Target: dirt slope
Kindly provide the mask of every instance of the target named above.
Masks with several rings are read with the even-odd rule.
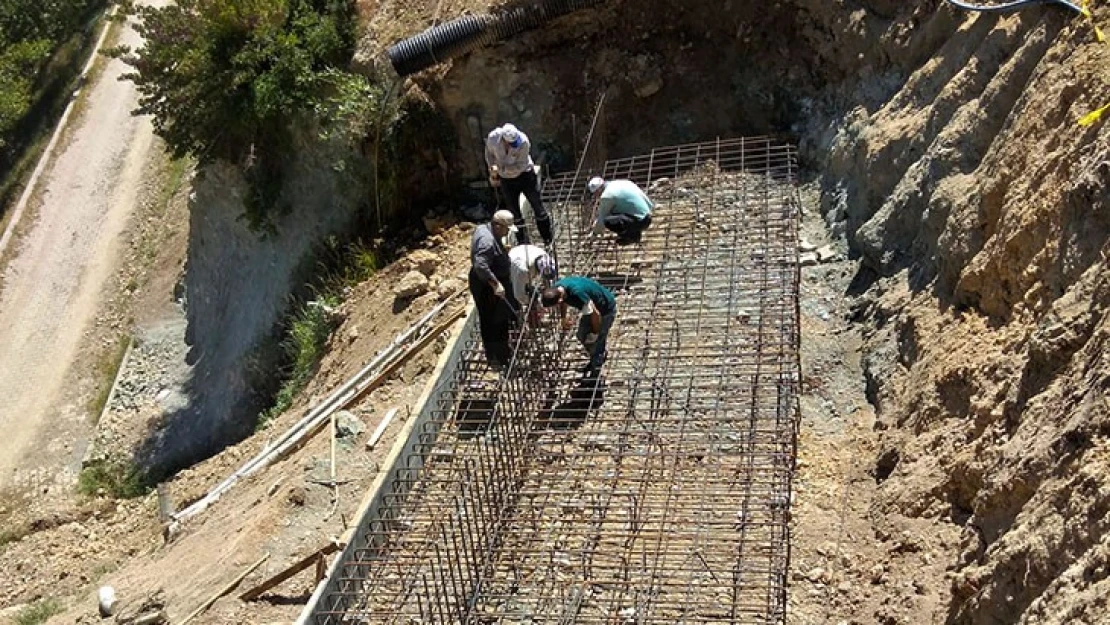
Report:
[[[1035,8],[1004,18],[961,14],[934,0],[913,2],[796,0],[787,7],[798,14],[786,39],[822,68],[797,126],[818,186],[810,202],[851,250],[852,258],[806,271],[803,297],[806,389],[799,473],[791,599],[793,623],[915,625],[925,623],[1110,623],[1110,542],[1110,364],[1107,360],[1110,294],[1110,135],[1105,122],[1081,129],[1076,120],[1110,100],[1107,73],[1110,48],[1095,41],[1088,23],[1057,8]],[[159,547],[152,500],[66,522],[55,532],[43,532],[6,548],[3,561],[21,572],[44,550],[75,543],[90,526],[99,538],[92,550],[116,563],[145,554],[106,579],[134,598],[161,586],[178,617],[266,550],[276,554],[256,578],[305,553],[336,529],[327,492],[310,482],[326,452],[317,444],[230,496],[168,549]],[[341,329],[314,395],[318,397],[386,336],[363,334],[386,317],[372,316]],[[261,607],[219,602],[207,622],[259,622],[292,616],[307,585],[299,579]],[[263,434],[180,476],[174,488],[178,500],[193,499],[263,443]],[[23,602],[50,589],[60,576],[79,577],[84,600],[56,624],[90,614],[92,569],[72,574],[53,558],[48,574],[27,573],[4,597]],[[342,493],[340,511],[349,509],[369,472]],[[139,512],[148,519],[125,540],[124,516]],[[347,452],[354,465],[372,468],[373,459]],[[1096,6],[1096,19],[1110,26],[1110,10]],[[433,4],[421,2],[416,20],[426,20]],[[403,400],[370,398],[376,410]],[[372,301],[371,291],[359,291],[356,308]],[[639,127],[657,120],[637,116]],[[811,237],[823,236],[811,221]]]
[[[1096,42],[1089,24],[1057,9],[1034,9],[1010,17],[964,16],[924,1],[883,27],[891,62],[873,81],[895,85],[889,98],[865,98],[816,145],[823,152],[823,210],[836,231],[845,232],[862,264],[847,294],[863,294],[852,312],[865,333],[864,364],[868,394],[877,412],[870,473],[879,485],[867,513],[887,573],[854,575],[863,586],[845,589],[850,600],[827,621],[902,623],[1103,623],[1110,619],[1107,605],[1110,508],[1110,363],[1107,359],[1110,215],[1110,133],[1105,122],[1083,129],[1076,120],[1110,100],[1106,71],[1110,48]],[[1098,9],[1095,16],[1104,24],[1110,13]]]
[[[31,535],[0,548],[0,568],[11,573],[0,578],[0,606],[27,604],[44,597],[58,598],[66,610],[49,622],[56,624],[97,623],[95,592],[100,583],[115,587],[123,610],[132,610],[151,597],[164,604],[172,622],[179,621],[263,554],[270,553],[270,560],[244,582],[241,591],[278,572],[342,534],[411,411],[448,339],[444,334],[380,387],[347,409],[351,414],[340,422],[358,431],[341,437],[337,446],[337,478],[342,482],[337,503],[330,488],[321,484],[330,474],[330,448],[327,435],[316,436],[305,447],[235,487],[204,514],[185,524],[180,534],[164,545],[157,495],[129,502],[90,500],[71,511],[37,519]],[[456,273],[465,266],[469,248],[469,227],[457,226],[434,238],[354,289],[338,312],[343,318],[317,374],[290,410],[247,440],[176,476],[166,487],[177,510],[205,494],[366,364],[375,354],[443,298],[465,286]],[[311,571],[275,589],[259,602],[246,605],[232,596],[217,603],[199,622],[210,624],[289,622],[298,614],[314,584]],[[409,302],[393,297],[399,279],[415,269],[428,273],[428,291]],[[401,411],[373,452],[366,449],[365,442],[386,412],[395,407]]]

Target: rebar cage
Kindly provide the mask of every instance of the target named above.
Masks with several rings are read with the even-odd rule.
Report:
[[[360,525],[356,548],[346,550],[311,617],[316,624],[533,623],[781,623],[785,621],[791,491],[798,418],[799,362],[796,158],[794,147],[763,136],[665,148],[638,157],[608,161],[599,171],[584,170],[547,179],[543,195],[556,220],[560,274],[592,276],[617,294],[618,310],[601,375],[579,373],[587,354],[549,311],[513,333],[515,357],[507,372],[495,373],[486,366],[474,324],[431,409],[431,416],[414,431],[402,463]],[[584,189],[591,175],[630,179],[645,189],[656,204],[653,223],[638,244],[616,246],[612,235],[592,232],[595,205]]]

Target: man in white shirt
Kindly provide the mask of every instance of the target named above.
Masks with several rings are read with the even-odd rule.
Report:
[[[489,170],[490,184],[500,188],[509,210],[513,213],[518,231],[517,235],[519,243],[528,243],[529,239],[520,206],[520,195],[524,194],[535,214],[536,225],[546,246],[550,248],[553,237],[551,218],[543,204],[533,162],[530,155],[530,142],[527,136],[513,125],[508,123],[491,131],[486,140],[485,157]]]
[[[525,245],[514,246],[509,252],[511,280],[514,298],[520,303],[521,310],[527,310],[530,296],[527,287],[539,277],[548,282],[553,281],[557,274],[557,266],[555,260],[543,249],[533,245]]]
[[[652,214],[655,204],[639,186],[629,180],[616,180],[608,181],[599,177],[594,177],[587,183],[587,189],[597,202],[597,215],[593,232],[600,234],[608,230],[618,235],[618,244],[639,243],[642,238],[642,233],[652,224]]]

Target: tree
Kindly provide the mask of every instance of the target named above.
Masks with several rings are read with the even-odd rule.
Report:
[[[46,77],[41,75],[55,51],[85,27],[96,13],[105,6],[108,0],[5,0],[0,5],[0,165],[5,165],[28,139],[14,136],[43,94],[42,86],[54,77]],[[55,73],[64,73],[64,68],[55,68]]]
[[[290,130],[296,123],[314,117],[352,56],[355,36],[355,9],[353,0],[181,0],[164,8],[130,7],[130,12],[140,17],[139,31],[147,43],[136,54],[126,48],[116,50],[136,70],[125,77],[136,82],[140,93],[139,113],[152,114],[156,131],[177,155],[191,153],[203,161],[216,158],[237,161],[248,155],[265,158],[287,146]]]
[[[35,80],[41,64],[49,57],[51,50],[51,41],[43,39],[36,39],[5,46],[0,52],[0,149],[8,144],[7,137],[29,111],[33,100]]]

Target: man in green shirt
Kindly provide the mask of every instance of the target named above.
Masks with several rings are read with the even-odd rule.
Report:
[[[571,276],[556,282],[543,292],[541,302],[544,307],[560,305],[560,316],[566,329],[574,325],[574,320],[566,315],[568,306],[579,310],[578,328],[576,336],[591,358],[583,370],[589,373],[595,373],[601,368],[606,356],[606,341],[616,315],[616,302],[613,293],[595,281],[581,276]]]

